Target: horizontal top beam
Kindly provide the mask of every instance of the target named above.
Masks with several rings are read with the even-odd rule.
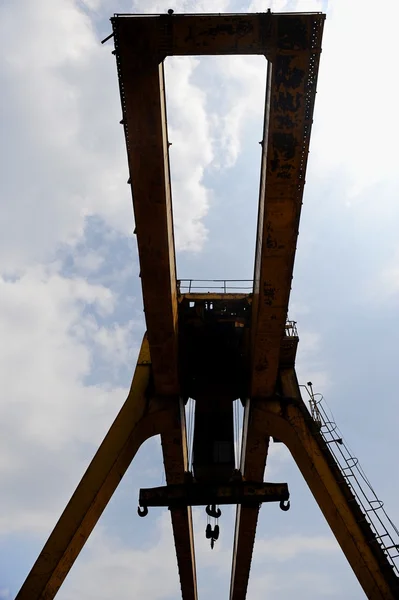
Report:
[[[181,13],[175,14],[173,11],[173,17],[179,16],[180,17],[193,17],[216,16],[223,16],[230,17],[235,16],[239,17],[244,16],[252,16],[255,14],[263,14],[261,13]],[[162,17],[166,16],[166,13],[114,13],[114,18],[122,17],[141,18],[145,17],[150,18]],[[313,15],[324,14],[320,11],[311,11],[309,12],[287,12],[279,13],[273,12],[272,14],[275,16],[279,16],[306,15]]]
[[[160,61],[171,55],[203,55],[260,54],[272,58],[275,52],[296,51],[308,50],[312,45],[312,33],[308,23],[315,19],[325,19],[321,13],[268,13],[249,14],[217,14],[197,15],[167,14],[158,16],[116,15],[111,19],[115,33],[128,37],[132,53],[142,55],[157,55]]]

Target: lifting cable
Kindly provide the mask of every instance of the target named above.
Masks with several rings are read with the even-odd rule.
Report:
[[[187,467],[189,471],[192,471],[193,455],[193,443],[194,421],[194,412],[195,408],[194,403],[195,401],[189,397],[186,412],[188,413],[187,435],[188,457],[188,463]]]
[[[240,400],[238,399],[233,402],[234,409],[233,407],[234,413],[234,450],[236,470],[240,470],[240,408],[239,406]]]

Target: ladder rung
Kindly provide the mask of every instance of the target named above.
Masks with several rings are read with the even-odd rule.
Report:
[[[379,535],[375,537],[376,540],[380,539],[384,537],[389,536],[388,532],[387,534],[386,532],[385,534]]]

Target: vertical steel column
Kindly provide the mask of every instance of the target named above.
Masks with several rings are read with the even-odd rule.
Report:
[[[197,585],[193,528],[191,507],[170,509],[171,517],[182,596],[183,600],[197,600]],[[179,410],[175,412],[176,416],[173,428],[163,433],[161,439],[166,479],[168,485],[185,483],[185,474],[188,470],[188,458],[186,426],[184,405],[182,399],[177,399]]]

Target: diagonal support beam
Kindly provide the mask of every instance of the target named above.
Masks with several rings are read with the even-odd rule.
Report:
[[[281,397],[268,400],[258,400],[254,414],[254,419],[259,432],[266,431],[286,444],[301,472],[366,595],[370,600],[393,600],[399,597],[399,582],[367,521],[325,442],[302,400],[294,368],[281,369],[280,376]]]
[[[172,429],[180,417],[180,407],[169,400],[156,399],[149,396],[151,372],[151,365],[148,342],[145,336],[141,349],[129,394],[124,404],[75,491],[18,594],[15,600],[52,600],[68,573],[142,443],[152,436]]]

